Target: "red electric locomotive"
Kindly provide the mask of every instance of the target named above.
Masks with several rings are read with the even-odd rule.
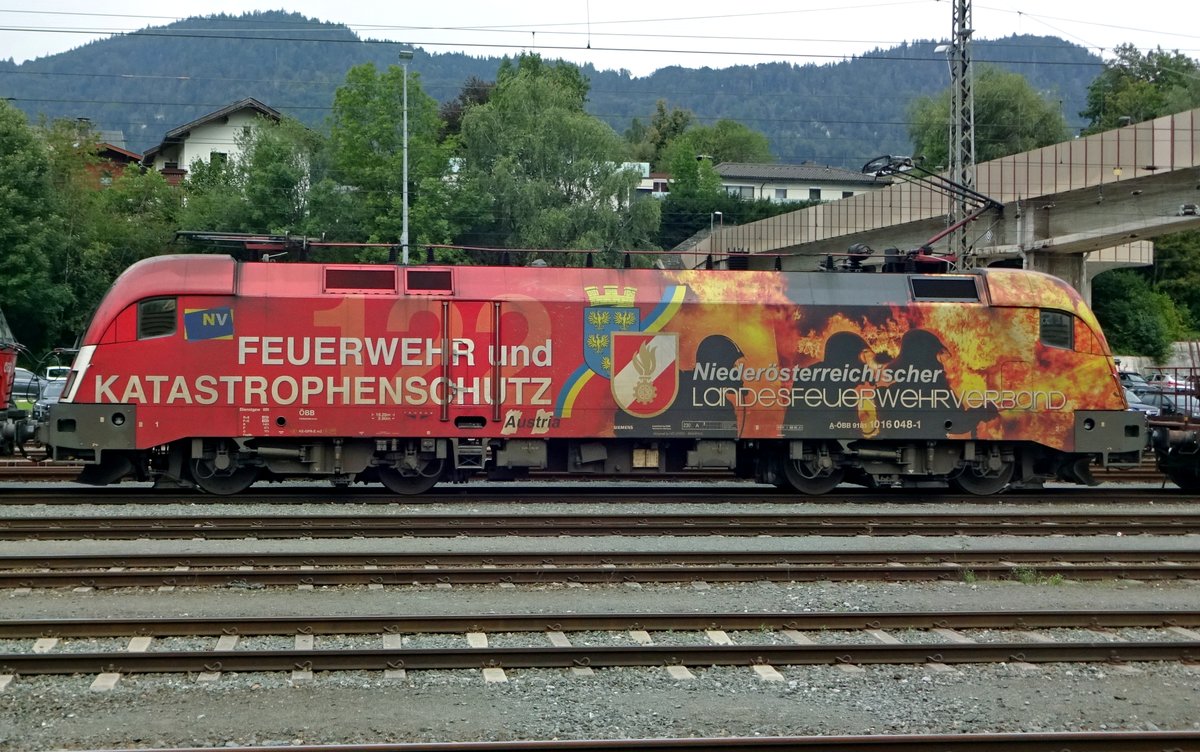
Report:
[[[2,311],[0,311],[0,456],[7,456],[23,450],[23,443],[33,437],[36,428],[35,423],[27,415],[26,411],[17,407],[12,395],[18,355],[25,349],[15,339]]]
[[[131,475],[231,495],[259,480],[301,477],[380,482],[398,494],[420,493],[441,480],[518,477],[533,469],[586,476],[643,477],[717,468],[814,495],[845,480],[868,485],[912,485],[937,481],[980,495],[1049,478],[1090,483],[1090,465],[1135,464],[1146,441],[1144,421],[1127,407],[1110,352],[1092,313],[1073,289],[1057,278],[1033,272],[994,269],[952,274],[839,274],[760,271],[422,266],[242,262],[219,255],[174,255],[138,262],[117,279],[95,314],[43,436],[53,457],[87,462],[80,480],[103,484]]]

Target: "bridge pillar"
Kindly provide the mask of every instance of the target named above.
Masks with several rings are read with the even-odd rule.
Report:
[[[1078,291],[1083,298],[1090,303],[1090,277],[1086,271],[1086,261],[1088,254],[1069,254],[1038,251],[1026,251],[1024,265],[1025,269],[1047,273],[1058,277],[1067,282]]]

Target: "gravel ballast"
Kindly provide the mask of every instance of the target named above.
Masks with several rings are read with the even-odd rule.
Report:
[[[781,666],[782,682],[763,681],[748,667],[692,668],[690,680],[673,679],[664,668],[601,668],[588,675],[549,669],[508,670],[506,683],[486,683],[479,671],[409,671],[404,679],[387,679],[382,672],[329,672],[301,681],[289,673],[223,673],[217,681],[201,682],[193,675],[126,675],[107,693],[90,690],[94,676],[18,677],[0,694],[0,751],[66,749],[321,743],[839,734],[883,734],[1200,729],[1200,670],[1180,663],[1109,665],[999,663],[934,670],[927,666]],[[131,589],[111,591],[36,590],[23,596],[0,590],[1,618],[299,615],[688,612],[1102,609],[1198,609],[1200,582],[965,582],[904,583],[752,583],[699,588],[686,584],[641,585],[396,587],[228,588]],[[1177,550],[1196,550],[1197,536],[1112,536],[1000,538],[498,538],[259,541],[0,541],[0,554],[136,552],[300,551],[655,550],[805,550],[1140,547],[1165,542]],[[1061,641],[1139,639],[1146,631],[1047,630]],[[194,505],[75,509],[79,514],[196,514]],[[370,506],[368,513],[470,513],[470,505]],[[542,504],[478,507],[475,513],[579,513],[582,509]],[[411,635],[406,647],[466,647],[462,635]],[[247,514],[330,513],[314,505],[287,511],[275,505],[204,509]],[[376,647],[378,635],[317,637],[317,647]],[[626,633],[568,633],[577,645],[631,644]],[[155,639],[151,650],[211,648],[216,638]],[[655,504],[646,512],[752,512],[761,509]],[[686,645],[705,640],[702,632],[653,633],[660,644]],[[291,637],[243,637],[237,649],[291,646]],[[68,506],[0,508],[0,517],[64,513]],[[488,635],[495,646],[538,644],[538,634]],[[736,644],[781,642],[776,633],[730,632]],[[115,646],[123,640],[64,640],[58,650]],[[1169,493],[1154,510],[1187,509],[1187,501]],[[867,634],[841,632],[827,638],[869,643]],[[857,505],[825,505],[829,512],[870,511]],[[921,632],[896,631],[903,642],[920,641]],[[30,641],[8,640],[0,649],[13,650]],[[967,633],[982,642],[993,638],[982,630]],[[762,511],[789,511],[787,506],[763,504]],[[605,512],[637,511],[605,504]]]

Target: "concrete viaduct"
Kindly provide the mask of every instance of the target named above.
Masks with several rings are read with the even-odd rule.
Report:
[[[1152,237],[1200,227],[1200,109],[1195,109],[976,165],[976,189],[1004,205],[983,215],[966,229],[982,266],[1003,259],[1021,258],[1025,268],[1056,274],[1089,297],[1089,280],[1099,272],[1119,266],[1144,265],[1153,262]],[[844,253],[851,244],[864,243],[875,249],[875,259],[881,259],[884,248],[916,249],[946,226],[951,200],[917,184],[895,179],[888,187],[744,225],[725,226],[688,249],[700,263],[710,252],[718,263],[732,251],[749,254],[749,268],[773,268],[780,254],[784,270],[811,270],[817,266],[814,257]]]

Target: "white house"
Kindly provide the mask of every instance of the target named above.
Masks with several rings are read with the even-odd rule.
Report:
[[[844,198],[885,187],[891,183],[889,179],[838,168],[807,163],[801,164],[765,164],[724,162],[714,168],[720,176],[723,188],[729,193],[748,199],[767,199],[775,202],[814,201],[828,201]]]
[[[168,131],[161,143],[145,152],[142,163],[147,169],[159,170],[171,184],[178,184],[187,173],[188,168],[196,158],[206,163],[214,159],[232,159],[239,155],[238,137],[247,133],[264,117],[277,122],[282,118],[279,112],[253,98],[245,98],[184,125]]]
[[[627,169],[636,170],[641,178],[636,190],[639,195],[648,195],[658,198],[663,198],[669,193],[669,177],[667,173],[659,172],[650,172],[650,162],[626,162],[621,165]]]

